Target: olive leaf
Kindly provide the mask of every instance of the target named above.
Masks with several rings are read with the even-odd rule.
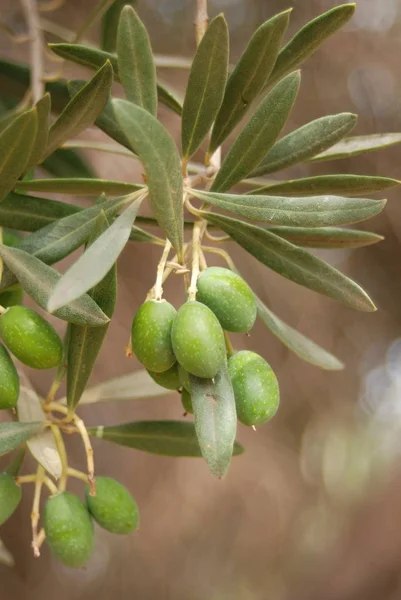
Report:
[[[0,138],[0,203],[13,188],[17,180],[25,170],[32,150],[35,142],[37,130],[37,118],[36,108],[23,113],[11,122],[9,126],[1,133]]]
[[[173,457],[202,457],[201,452],[193,423],[178,421],[166,420],[162,421],[143,421],[127,423],[113,426],[101,426],[88,428],[89,434],[97,438],[116,443],[116,444],[159,455]],[[233,454],[238,455],[244,452],[243,447],[236,443]]]
[[[280,52],[273,70],[268,82],[271,85],[299,66],[302,63],[321,46],[323,42],[337,31],[351,19],[355,11],[355,4],[343,4],[332,9],[320,15],[302,27]]]
[[[0,245],[0,256],[4,261],[12,273],[16,276],[22,287],[33,299],[38,305],[45,309],[49,298],[58,281],[61,279],[61,275],[54,269],[33,256],[17,248],[13,248]],[[109,320],[90,296],[84,293],[81,297],[60,309],[54,312],[58,318],[80,325],[99,326],[106,324]]]
[[[287,168],[293,165],[311,158],[338,142],[354,128],[357,120],[357,116],[350,113],[342,113],[340,114],[326,116],[312,121],[297,129],[281,139],[275,144],[256,169],[251,173],[251,177],[255,177],[267,174]]]
[[[183,183],[181,171],[181,161],[174,141],[163,125],[145,110],[124,100],[113,100],[116,117],[129,141],[136,150],[145,170],[151,205],[153,214],[169,239],[175,250],[180,254],[182,249],[183,241]]]
[[[381,212],[386,204],[386,200],[376,200],[361,198],[347,198],[329,195],[325,196],[293,197],[251,195],[221,194],[213,192],[207,192],[196,190],[190,190],[193,195],[211,205],[234,213],[248,219],[268,222],[277,225],[319,227],[333,225],[341,225],[354,223],[365,220]]]
[[[67,404],[70,410],[74,410],[78,404],[86,387],[101,347],[108,329],[109,324],[94,328],[69,324],[69,330],[67,361]],[[98,284],[88,292],[107,316],[111,319],[115,306],[117,294],[117,279],[116,264],[112,268]],[[98,216],[91,236],[88,241],[88,247],[108,229],[109,225],[105,212],[102,210]]]
[[[283,276],[303,286],[339,301],[355,309],[369,312],[377,309],[365,291],[356,283],[322,260],[282,238],[265,229],[223,216],[210,213],[204,213],[205,218],[211,223],[218,226],[249,253],[262,263]]]
[[[362,194],[370,194],[390,188],[399,184],[398,180],[386,177],[343,174],[335,174],[333,175],[324,175],[285,181],[256,188],[246,193],[251,195],[256,194],[272,194],[280,196],[290,195],[305,196],[331,194],[350,196],[359,196]]]
[[[27,170],[35,166],[40,162],[48,141],[49,118],[50,114],[51,102],[50,94],[46,93],[36,104],[37,126],[37,130],[31,153],[26,168]]]
[[[51,154],[67,140],[77,135],[93,123],[104,108],[109,96],[113,79],[113,70],[110,62],[106,62],[97,72],[91,80],[71,99],[58,118],[50,128],[46,150],[42,157],[42,161]]]
[[[10,228],[21,231],[34,231],[58,219],[75,213],[79,211],[79,207],[62,202],[10,192],[0,204],[0,226]]]
[[[202,455],[206,461],[212,474],[220,478],[227,472],[232,456],[237,427],[237,420],[234,394],[226,363],[220,370],[213,380],[204,379],[190,375],[191,397],[195,420],[195,429]]]
[[[212,191],[224,192],[246,177],[256,168],[275,142],[286,122],[293,106],[300,86],[300,73],[296,72],[289,75],[277,84],[259,106],[234,142],[224,160],[211,188]]]
[[[143,197],[139,197],[115,220],[112,226],[108,228],[66,272],[55,285],[50,294],[47,303],[47,311],[57,314],[57,310],[78,299],[86,292],[98,284],[113,266],[127,243],[134,222]]]
[[[245,50],[234,69],[229,76],[222,104],[218,113],[213,128],[209,148],[209,154],[213,153],[224,141],[244,116],[265,85],[276,61],[282,38],[288,26],[291,9],[278,14],[261,25],[255,32],[249,41]]]
[[[113,69],[116,81],[120,81],[118,67],[117,55],[111,53],[105,52],[101,50],[87,46],[76,44],[58,43],[60,44],[49,44],[49,47],[60,57],[71,61],[77,64],[93,69],[97,69],[103,65],[109,59]],[[171,90],[159,82],[157,88],[158,101],[172,110],[180,116],[182,112],[182,107],[180,102],[172,92]],[[0,75],[1,73],[1,60],[0,62]]]
[[[345,139],[328,149],[312,158],[311,161],[317,161],[334,160],[346,158],[363,154],[380,149],[381,149],[401,143],[401,133],[387,133],[385,134],[378,134],[352,137]]]
[[[114,0],[102,17],[101,28],[101,49],[107,52],[115,52],[116,50],[118,24],[122,9],[127,5],[136,5],[136,0]]]
[[[31,437],[27,442],[28,449],[34,457],[36,461],[44,467],[55,479],[59,479],[62,473],[62,465],[60,457],[52,432],[47,429]],[[18,368],[18,372],[20,379],[20,393],[17,406],[18,419],[20,423],[31,422],[40,422],[45,420],[45,415],[42,408],[41,402],[30,381],[22,370]]]
[[[303,335],[295,329],[286,324],[280,319],[255,295],[259,317],[273,334],[287,347],[302,359],[319,367],[326,370],[341,370],[345,366],[334,356]]]
[[[222,102],[226,85],[228,68],[229,38],[227,23],[223,15],[218,15],[209,25],[199,45],[193,61],[189,76],[183,108],[182,119],[182,152],[185,159],[193,155],[199,147],[213,124]]]
[[[37,434],[43,427],[43,422],[28,422],[24,423],[16,422],[4,422],[0,424],[0,456],[9,453],[30,438]]]
[[[42,162],[41,166],[46,172],[55,177],[66,178],[87,178],[96,177],[91,166],[82,156],[79,152],[71,148],[60,148]]]
[[[154,64],[151,46],[147,30],[133,8],[127,5],[122,9],[118,27],[117,40],[117,56],[119,77],[124,89],[127,100],[140,106],[155,116],[157,111],[156,69]]]
[[[330,227],[314,228],[292,227],[270,227],[269,231],[298,246],[319,249],[345,249],[362,247],[374,244],[383,240],[384,237],[371,232],[349,229]]]
[[[139,371],[111,379],[86,389],[81,396],[80,404],[93,404],[98,402],[140,400],[144,400],[151,398],[164,396],[177,393],[176,391],[166,389],[155,383],[146,370],[139,370]],[[63,399],[59,402],[66,403],[67,399]]]
[[[128,194],[144,187],[142,185],[123,182],[90,178],[55,178],[53,179],[43,179],[25,180],[17,182],[15,186],[15,191],[30,191],[73,195],[97,196],[103,193],[110,195],[119,195]]]

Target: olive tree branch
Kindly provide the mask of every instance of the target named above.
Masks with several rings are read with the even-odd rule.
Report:
[[[31,55],[30,59],[31,69],[31,87],[33,103],[35,104],[44,94],[43,71],[43,59],[42,54],[43,38],[38,13],[37,0],[21,0],[28,28],[31,45]]]

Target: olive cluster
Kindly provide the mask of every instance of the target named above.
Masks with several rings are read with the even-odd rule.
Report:
[[[248,333],[256,319],[257,310],[253,292],[239,275],[227,268],[211,267],[204,270],[198,278],[196,300],[186,302],[177,311],[167,300],[148,300],[137,311],[132,326],[131,342],[133,351],[155,381],[164,388],[181,390],[183,406],[187,412],[192,413],[190,374],[202,378],[213,379],[227,360],[236,403],[237,415],[240,422],[252,426],[266,422],[276,413],[279,403],[279,391],[277,379],[270,365],[259,355],[251,351],[232,352],[227,346],[224,332]]]
[[[87,563],[93,551],[94,545],[94,531],[93,520],[104,529],[115,534],[129,534],[137,529],[139,522],[139,516],[137,504],[127,489],[114,479],[106,477],[96,477],[96,496],[91,495],[89,486],[86,487],[86,504],[82,502],[79,497],[69,492],[64,492],[50,496],[45,505],[44,518],[44,529],[48,545],[52,554],[64,565],[77,568],[81,567]],[[21,499],[21,489],[14,477],[7,473],[1,473],[0,478],[0,525],[4,523],[15,511]]]

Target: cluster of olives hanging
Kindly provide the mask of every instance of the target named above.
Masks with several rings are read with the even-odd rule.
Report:
[[[50,496],[45,505],[44,518],[44,529],[48,545],[52,554],[63,564],[70,567],[82,567],[89,559],[94,549],[94,534],[93,519],[104,529],[115,534],[129,534],[137,529],[139,522],[139,515],[136,502],[127,489],[115,480],[107,477],[96,477],[96,496],[91,496],[89,485],[86,489],[86,505],[75,495],[68,492],[61,493]],[[14,513],[21,499],[21,489],[14,477],[7,473],[1,473],[0,478],[0,526]]]
[[[177,311],[167,300],[148,300],[140,307],[133,320],[131,339],[132,348],[138,359],[157,383],[165,388],[181,390],[182,402],[186,412],[192,413],[190,381],[189,374],[202,378],[213,379],[227,360],[227,352],[224,332],[248,333],[254,324],[257,312],[254,294],[244,280],[233,271],[218,267],[211,267],[204,270],[198,278],[196,300],[186,302]],[[244,424],[252,426],[266,422],[277,412],[279,401],[279,391],[277,379],[269,364],[260,356],[253,352],[244,350],[228,355],[228,369],[235,397],[238,420]]]

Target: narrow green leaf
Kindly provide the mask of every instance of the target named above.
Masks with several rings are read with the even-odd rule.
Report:
[[[206,221],[218,226],[248,252],[264,264],[284,277],[319,293],[330,297],[358,310],[370,312],[377,309],[364,290],[356,283],[322,260],[269,231],[237,220],[205,212]]]
[[[287,168],[293,165],[307,160],[337,143],[340,140],[352,130],[356,124],[357,116],[350,113],[343,113],[339,114],[326,116],[312,121],[289,134],[277,142],[255,170],[251,174],[252,178]]]
[[[21,231],[34,231],[56,220],[80,211],[80,208],[73,205],[48,199],[36,197],[10,192],[0,205],[0,226],[10,228]]]
[[[169,85],[163,81],[159,81],[157,86],[158,100],[159,102],[180,116],[182,115],[182,100],[176,90]]]
[[[61,275],[51,267],[46,265],[40,260],[17,248],[13,248],[0,245],[0,255],[8,267],[16,277],[27,294],[31,296],[36,303],[44,309],[46,309],[48,300],[57,283],[61,279]],[[68,305],[58,310],[53,313],[60,319],[80,325],[98,326],[105,325],[109,320],[90,296],[85,294]]]
[[[109,324],[94,328],[75,325],[70,325],[67,365],[67,404],[70,410],[74,410],[78,404],[86,387],[107,331]],[[111,320],[115,307],[117,292],[117,276],[115,264],[100,282],[88,293]],[[108,229],[109,225],[105,212],[101,211],[97,218],[93,232],[88,242],[88,247]]]
[[[220,478],[224,476],[230,465],[237,428],[237,420],[234,394],[228,372],[227,365],[224,365],[213,380],[203,379],[190,375],[191,391],[191,398],[194,411],[196,433],[203,457],[206,461],[212,474]]]
[[[140,370],[133,373],[113,378],[89,388],[84,391],[79,404],[92,404],[100,402],[109,402],[139,400],[146,400],[150,398],[165,396],[172,394],[176,394],[176,390],[168,390],[155,383],[146,370]],[[60,403],[66,403],[67,399],[61,399]]]
[[[47,310],[52,313],[69,303],[75,301],[83,294],[98,284],[113,266],[127,243],[135,219],[143,198],[138,198],[116,219],[111,227],[106,230],[66,272],[57,283],[48,299]]]
[[[119,76],[128,100],[140,106],[155,116],[157,111],[156,69],[154,64],[150,40],[146,28],[132,7],[127,5],[122,10],[118,27],[117,40],[117,55]]]
[[[345,4],[336,7],[320,15],[302,27],[281,51],[278,56],[275,66],[269,80],[269,85],[274,83],[296,68],[308,58],[312,54],[332,35],[337,31],[351,19],[355,11],[355,4]]]
[[[196,190],[192,190],[191,193],[208,204],[236,214],[251,220],[265,221],[277,225],[320,227],[324,226],[349,224],[359,222],[370,218],[381,212],[386,204],[386,200],[376,200],[361,198],[347,198],[329,195],[321,196],[297,197],[221,194]]]
[[[229,34],[226,20],[221,13],[208,26],[195,55],[190,72],[183,108],[182,121],[182,151],[185,159],[190,158],[200,146],[212,126],[223,100],[227,78],[228,68],[229,42]]]
[[[17,180],[25,170],[35,141],[37,129],[37,123],[36,108],[22,114],[12,121],[10,125],[1,133],[0,138],[0,201],[2,201],[13,188]]]
[[[43,156],[43,160],[69,139],[76,136],[83,130],[92,125],[104,108],[109,97],[110,92],[113,79],[113,70],[110,62],[106,62],[97,72],[94,76],[81,91],[72,98],[50,129],[46,151]]]
[[[320,154],[313,157],[312,161],[314,162],[328,160],[334,160],[346,158],[363,154],[395,145],[401,143],[401,133],[388,133],[386,134],[378,134],[362,136],[357,136],[345,139]]]
[[[258,315],[268,328],[281,342],[302,359],[323,369],[328,370],[340,370],[345,367],[337,358],[297,331],[285,323],[280,319],[256,296]]]
[[[43,466],[55,479],[59,479],[62,473],[62,466],[60,456],[52,432],[47,429],[36,434],[27,441],[27,445],[29,450],[37,462]],[[38,422],[42,422],[46,419],[41,402],[30,381],[22,370],[18,370],[20,381],[20,393],[17,408],[19,422],[23,423]]]
[[[239,61],[229,77],[222,104],[213,127],[209,148],[209,154],[213,153],[224,141],[244,116],[265,85],[276,61],[282,38],[288,26],[291,8],[275,16],[261,25],[253,35]]]
[[[43,428],[43,423],[39,422],[28,423],[10,422],[0,423],[0,456],[10,452],[26,441],[26,440],[35,435]]]
[[[48,138],[49,120],[51,104],[51,98],[49,93],[47,93],[36,103],[37,125],[37,130],[36,135],[28,162],[26,166],[27,170],[35,166],[41,162],[41,159],[46,147]]]
[[[117,56],[111,53],[105,52],[96,48],[77,44],[72,44],[63,43],[59,44],[49,44],[49,47],[60,57],[91,69],[97,69],[103,65],[109,59],[113,69],[116,81],[120,81],[118,67]],[[159,82],[157,86],[158,101],[163,104],[181,116],[182,111],[182,107],[178,99],[163,85]],[[0,62],[0,75],[1,73],[1,60]]]
[[[18,248],[37,257],[46,264],[53,264],[71,253],[87,241],[93,230],[101,213],[105,213],[106,218],[113,218],[127,203],[126,197],[111,200],[107,200],[51,223],[24,238],[22,242],[18,245]]]
[[[298,246],[319,249],[345,249],[362,247],[374,244],[383,240],[384,237],[371,232],[356,230],[331,227],[315,228],[289,227],[270,227],[269,231]]]
[[[124,131],[130,143],[136,150],[145,170],[153,214],[169,239],[176,251],[180,254],[183,243],[183,181],[181,171],[181,161],[174,140],[162,125],[145,110],[124,100],[113,100],[117,120]]]
[[[280,196],[291,195],[303,196],[331,194],[344,195],[350,197],[365,194],[370,194],[390,188],[399,185],[400,181],[385,177],[341,174],[329,175],[315,176],[301,179],[284,181],[278,183],[257,188],[247,193],[251,195],[272,194]]]
[[[140,185],[117,181],[106,180],[91,178],[54,178],[52,179],[41,179],[18,181],[15,186],[15,191],[28,191],[87,196],[97,196],[103,193],[107,195],[119,195],[128,194],[144,187]]]
[[[83,156],[76,150],[69,148],[60,148],[42,162],[41,167],[51,175],[55,177],[64,178],[91,178],[96,176],[91,166]]]
[[[105,427],[103,426],[88,428],[90,435],[116,444],[159,455],[173,457],[198,457],[202,456],[193,423],[181,421],[147,421],[126,423],[119,425]],[[236,442],[234,449],[234,455],[242,454],[245,450]]]
[[[300,86],[300,73],[296,72],[289,75],[278,83],[275,87],[261,103],[253,115],[240,133],[227,154],[212,186],[211,190],[224,192],[246,177],[256,168],[275,142],[286,122],[293,106]]]
[[[114,0],[111,5],[102,17],[101,30],[101,49],[107,52],[115,52],[116,48],[118,24],[122,9],[128,4],[131,5],[135,5],[135,0]]]

